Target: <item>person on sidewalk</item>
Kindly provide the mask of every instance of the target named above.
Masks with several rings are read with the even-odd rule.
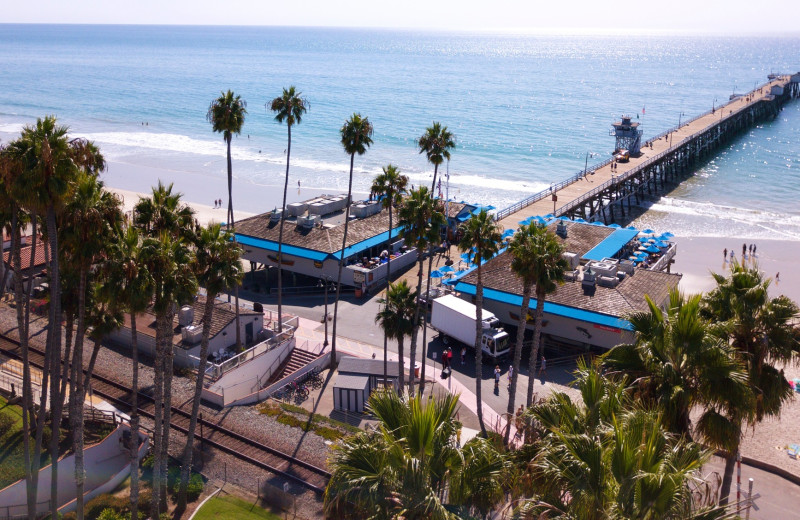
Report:
[[[461,351],[461,364],[463,365],[465,364],[466,356],[466,347],[464,346]]]
[[[451,348],[449,347],[448,346],[446,350],[447,354],[447,364],[448,368],[451,368],[452,362],[453,353]]]
[[[448,351],[444,350],[441,355],[441,360],[443,368],[443,371],[446,371],[448,367],[448,363],[447,352]]]
[[[543,378],[546,377],[547,373],[546,374],[547,366],[546,359],[542,354],[539,371],[539,375],[543,377]]]
[[[495,383],[494,390],[499,393],[499,384],[501,372],[499,365],[496,365],[494,372],[495,378]]]
[[[510,387],[512,383],[513,375],[513,365],[509,365],[508,371],[507,373],[508,385],[510,389]]]

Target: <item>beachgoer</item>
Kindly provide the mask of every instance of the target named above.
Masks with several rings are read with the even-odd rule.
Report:
[[[510,365],[507,373],[507,377],[509,386],[511,385],[513,377],[513,365]]]
[[[298,188],[302,187],[301,186],[301,182],[299,179],[297,182]]]
[[[754,257],[756,254],[757,247],[756,244],[753,244],[753,249],[752,253]]]
[[[495,377],[495,385],[494,387],[495,391],[499,391],[499,384],[501,371],[499,365],[496,365],[496,367],[494,371]]]
[[[452,350],[449,346],[446,350],[447,354],[448,368],[451,367],[452,363],[452,359],[453,355]]]
[[[747,247],[747,244],[743,244],[743,251],[742,255],[743,261],[746,257]]]
[[[733,262],[735,258],[735,255],[733,250],[731,250],[730,253],[730,261]]]
[[[444,350],[441,355],[441,360],[443,368],[444,371],[447,367],[447,354],[446,350]]]
[[[780,273],[778,272],[775,277],[775,281],[778,282],[780,282]]]
[[[727,248],[724,248],[723,257],[724,262],[726,259],[727,261],[727,255],[728,251]]]
[[[542,354],[541,361],[539,370],[539,374],[544,376],[542,377],[546,377],[546,359]]]
[[[462,365],[465,364],[466,354],[466,347],[462,347],[461,354],[461,363]]]

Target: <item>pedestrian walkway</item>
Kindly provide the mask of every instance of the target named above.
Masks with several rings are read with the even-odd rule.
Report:
[[[460,395],[459,403],[477,415],[478,405],[476,395],[465,385],[453,377],[448,377],[445,381],[435,378],[438,367],[426,362],[426,374],[430,374],[435,377],[427,377],[427,380],[440,385],[451,393]],[[383,348],[370,345],[337,335],[337,351],[362,358],[383,358]],[[299,318],[298,328],[295,333],[298,344],[308,340],[309,346],[324,342],[324,330],[318,330],[321,325],[313,320]],[[504,417],[489,407],[486,403],[482,403],[482,410],[485,424],[488,429],[503,433],[507,422]],[[397,354],[390,352],[388,356],[388,360],[397,360]],[[410,358],[404,357],[404,366],[411,366]],[[512,423],[511,430],[512,438],[516,431]],[[463,436],[461,442],[466,442],[470,437]]]

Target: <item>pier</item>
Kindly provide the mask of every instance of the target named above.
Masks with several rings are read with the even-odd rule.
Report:
[[[768,82],[745,94],[734,96],[725,104],[716,107],[654,137],[642,144],[640,154],[631,157],[629,162],[616,164],[616,170],[612,170],[613,158],[592,166],[548,188],[498,212],[494,217],[504,228],[516,229],[519,221],[535,215],[565,216],[593,221],[625,223],[632,204],[660,192],[679,181],[699,163],[708,159],[724,144],[761,121],[776,117],[784,103],[800,96],[800,73],[794,74],[771,75]]]

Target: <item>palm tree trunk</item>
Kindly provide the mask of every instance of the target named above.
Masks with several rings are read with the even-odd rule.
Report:
[[[516,341],[513,359],[513,372],[511,384],[509,391],[508,408],[507,406],[508,422],[506,428],[504,439],[504,444],[508,444],[510,436],[511,423],[514,417],[516,404],[515,401],[519,372],[519,368],[521,363],[521,357],[527,323],[527,318],[531,293],[531,285],[526,283],[523,287],[523,297],[520,312],[520,317],[517,332]],[[530,373],[528,377],[533,378],[533,373]]]
[[[214,307],[214,295],[208,293],[204,310],[202,338],[199,363],[194,395],[192,405],[191,415],[186,444],[183,452],[180,481],[180,486],[176,508],[180,511],[184,511],[186,506],[188,486],[193,454],[193,446],[198,417],[207,361],[210,331]]]
[[[399,360],[398,369],[398,391],[401,396],[404,392],[405,382],[405,371],[403,359],[404,357],[404,338],[402,332],[398,338],[398,356]]]
[[[719,503],[720,506],[724,506],[728,504],[731,487],[732,486],[733,474],[735,467],[737,455],[734,453],[725,456],[725,465],[722,483],[720,488]]]
[[[476,377],[476,388],[477,414],[482,436],[486,439],[487,435],[483,417],[482,386],[482,370],[483,366],[481,342],[482,336],[482,307],[483,291],[481,267],[481,258],[477,257],[477,264],[476,305],[476,339],[475,343],[476,357],[475,369]]]
[[[53,420],[55,423],[57,417],[58,424],[62,422],[63,411],[66,395],[66,389],[70,376],[72,349],[73,343],[74,317],[73,313],[68,313],[66,318],[64,362],[61,368],[60,385],[56,402],[51,401],[51,407],[53,411]],[[51,479],[51,500],[56,503],[57,495],[57,483],[52,481],[56,480],[57,473],[58,443],[54,435],[51,445],[52,474]],[[54,453],[53,440],[56,440]],[[51,507],[58,507],[51,504]],[[51,508],[51,517],[53,512]]]
[[[338,305],[340,296],[342,272],[344,260],[344,251],[346,247],[350,210],[351,202],[352,182],[355,152],[351,156],[346,212],[342,245],[338,268],[337,285],[334,307],[334,311],[331,348],[331,362],[334,367],[336,364],[336,344],[337,334],[338,312]]]
[[[535,315],[533,339],[529,363],[529,377],[526,402],[526,408],[531,406],[533,398],[533,393],[536,363],[538,358],[538,353],[540,345],[541,329],[542,318],[544,311],[544,303],[546,294],[537,283],[536,290],[537,297]]]
[[[288,187],[291,146],[291,125],[287,120],[287,129],[288,137],[286,170],[284,187],[282,205],[282,211],[279,223],[278,263],[278,332],[282,332],[282,248],[284,227]]]
[[[229,135],[225,138],[227,146],[227,172],[229,197],[228,210],[228,218],[227,229],[233,233],[235,243],[235,223],[232,200],[232,170],[231,147],[231,136]],[[234,289],[235,311],[236,335],[236,346],[237,352],[241,352],[242,348],[241,339],[239,301],[239,286],[237,283]],[[168,374],[169,379],[171,379],[171,374]]]
[[[139,373],[138,350],[138,341],[136,325],[136,317],[135,312],[130,312],[132,356],[131,409],[130,421],[131,433],[130,462],[131,482],[130,500],[131,514],[131,520],[138,520],[139,482],[139,463],[138,454],[139,428],[138,397]]]
[[[436,198],[435,193],[435,189],[438,170],[438,164],[434,164],[434,173],[433,180],[431,188],[431,199],[435,199]]]
[[[70,403],[70,426],[73,436],[73,449],[75,460],[74,470],[76,486],[76,515],[79,520],[84,519],[84,498],[83,493],[85,478],[83,450],[83,410],[84,402],[82,398],[84,394],[83,381],[83,344],[85,333],[85,304],[86,282],[87,277],[85,269],[81,268],[78,291],[78,315],[74,355],[71,368]]]
[[[430,274],[432,269],[432,265],[434,254],[432,245],[430,248],[429,255],[427,281],[425,303],[425,311],[422,318],[422,323],[421,325],[423,333],[422,342],[422,362],[419,390],[421,396],[424,392],[427,354],[427,310],[429,303],[431,278]]]
[[[157,317],[156,332],[154,370],[154,412],[153,445],[152,488],[150,518],[158,518],[161,511],[161,504],[159,492],[161,485],[161,463],[163,438],[161,425],[163,420],[163,381],[164,377],[163,362],[163,355],[164,316],[160,312]]]
[[[164,402],[162,444],[162,455],[161,464],[162,478],[161,497],[163,510],[167,511],[168,464],[169,460],[169,444],[171,420],[171,390],[173,375],[174,348],[172,342],[172,336],[171,331],[174,317],[174,313],[171,306],[165,319],[164,352],[164,376],[163,380],[164,388],[164,392],[163,396]]]
[[[21,233],[18,225],[19,217],[19,210],[15,204],[12,208],[12,260],[11,265],[14,270],[14,294],[23,367],[23,388],[21,389],[23,406],[22,415],[23,428],[22,433],[24,439],[30,439],[31,422],[33,405],[31,392],[32,388],[28,347],[28,335],[25,327],[24,310],[21,258]],[[36,496],[33,489],[32,464],[32,456],[30,442],[23,442],[23,451],[26,487],[26,498],[29,519],[34,520],[36,516],[35,512]]]
[[[388,294],[388,288],[391,283],[391,259],[392,253],[391,249],[392,243],[392,228],[393,224],[392,217],[393,217],[391,200],[392,198],[390,192],[389,216],[389,255],[387,261],[387,296]],[[386,381],[388,373],[388,335],[384,329],[383,347],[384,375],[384,385]],[[388,301],[386,305],[388,308]]]
[[[410,351],[409,391],[409,395],[413,397],[415,394],[414,386],[415,374],[415,363],[419,329],[421,320],[420,316],[421,306],[420,297],[424,266],[424,258],[421,252],[418,251],[419,258],[418,281],[416,295],[417,300],[416,305],[411,338]]]

